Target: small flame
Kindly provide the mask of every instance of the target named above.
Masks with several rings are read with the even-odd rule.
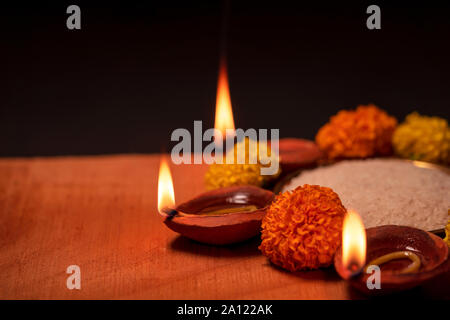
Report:
[[[173,182],[169,166],[166,160],[162,157],[160,164],[159,176],[158,181],[158,210],[161,214],[163,208],[173,208],[175,204],[175,198],[174,193]]]
[[[219,74],[216,101],[215,125],[215,129],[219,130],[222,134],[222,138],[226,138],[226,129],[233,130],[233,134],[235,129],[232,108],[229,87],[227,69],[226,64],[223,60],[220,65]]]
[[[351,273],[355,273],[359,271],[364,267],[366,258],[366,234],[363,222],[358,214],[354,211],[349,210],[344,218],[342,238],[342,261],[345,268]]]

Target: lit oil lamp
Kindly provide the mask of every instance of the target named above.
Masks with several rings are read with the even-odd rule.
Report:
[[[158,210],[164,218],[164,223],[172,230],[191,239],[208,244],[224,245],[244,241],[259,234],[262,219],[268,206],[272,201],[275,195],[270,191],[252,186],[243,186],[222,188],[204,193],[186,202],[176,206],[172,179],[167,162],[163,158],[160,168],[158,186]]]
[[[360,217],[356,212],[349,211],[344,220],[342,238],[342,246],[337,250],[334,261],[335,268],[341,277],[349,281],[352,286],[362,292],[375,295],[410,289],[419,285],[450,270],[450,263],[448,246],[442,239],[431,233],[419,229],[403,226],[388,225],[365,229]],[[378,272],[370,266],[377,266],[379,271],[379,285],[375,287],[368,285],[374,272]]]

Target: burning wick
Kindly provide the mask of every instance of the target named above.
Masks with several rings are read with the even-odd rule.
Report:
[[[195,216],[194,214],[190,214],[182,212],[178,210],[168,207],[164,207],[158,211],[160,211],[160,213],[163,213],[168,216],[165,218],[170,220],[176,216],[184,217],[182,216]]]
[[[350,278],[358,276],[364,268],[366,256],[366,235],[363,223],[359,215],[354,211],[349,210],[345,216],[343,221],[342,244],[342,260],[346,270],[347,275],[346,278]]]
[[[227,130],[231,130],[228,133],[234,136],[235,128],[231,102],[229,86],[227,68],[226,64],[225,59],[222,59],[220,63],[218,82],[216,101],[215,124],[215,129],[221,132],[223,140],[227,137]]]
[[[158,181],[158,210],[160,213],[164,213],[168,215],[168,218],[173,218],[178,212],[174,209],[170,208],[175,206],[175,199],[173,183],[172,177],[169,166],[165,158],[162,156],[161,160]]]
[[[350,263],[350,264],[347,268],[348,274],[349,272],[348,278],[354,278],[358,276],[362,273],[363,270],[360,266],[358,262],[354,261]]]
[[[161,212],[166,214],[169,216],[166,218],[171,219],[176,215],[178,214],[178,211],[174,209],[165,207],[161,209]]]
[[[219,69],[219,73],[217,91],[216,99],[215,122],[214,127],[216,130],[214,137],[214,141],[216,146],[216,150],[220,150],[225,152],[234,145],[235,133],[235,127],[230,94],[226,61],[224,57],[221,58]]]
[[[396,259],[398,259],[409,258],[412,262],[411,264],[399,272],[399,274],[404,274],[413,273],[417,272],[420,268],[421,264],[421,261],[419,257],[414,253],[410,251],[397,251],[379,257],[373,260],[367,265],[365,269],[367,270],[367,267],[371,265],[380,265]]]

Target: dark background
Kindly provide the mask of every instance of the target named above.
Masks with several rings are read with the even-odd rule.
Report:
[[[194,120],[203,120],[205,127],[213,127],[218,66],[221,43],[222,1],[109,2],[63,1],[1,6],[1,44],[0,156],[44,156],[49,155],[159,152],[163,148],[169,148],[171,131],[180,127],[192,129]],[[407,1],[338,3],[309,4],[304,2],[261,1],[232,1],[228,23],[227,50],[231,95],[236,126],[243,128],[279,128],[282,137],[292,136],[313,139],[319,127],[341,108],[354,108],[358,105],[373,102],[401,120],[412,111],[449,118],[450,102],[450,3],[426,2],[411,3]],[[366,29],[366,9],[371,3],[381,6],[382,30]],[[81,30],[67,30],[66,25],[66,7],[74,3],[81,7]]]

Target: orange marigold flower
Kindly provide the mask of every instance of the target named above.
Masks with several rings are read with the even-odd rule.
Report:
[[[397,120],[373,104],[358,106],[356,110],[342,110],[336,115],[331,117],[329,123],[325,124],[318,132],[316,136],[316,141],[320,149],[326,153],[329,159],[344,158],[364,158],[377,155],[388,155],[392,153],[392,136],[397,124]]]
[[[306,269],[314,269],[331,265],[336,248],[340,245],[343,219],[346,211],[337,194],[330,188],[306,184],[291,191],[287,191],[277,196],[269,208],[262,222],[262,242],[259,249],[275,264],[291,271]]]

